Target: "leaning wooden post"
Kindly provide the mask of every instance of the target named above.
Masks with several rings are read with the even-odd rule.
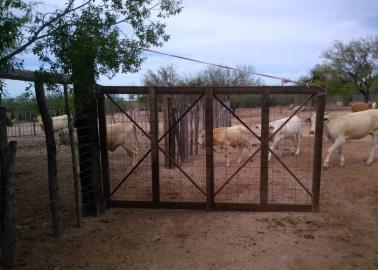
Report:
[[[3,217],[3,234],[1,247],[2,253],[2,263],[5,269],[16,267],[16,219],[15,196],[15,190],[13,178],[13,175],[15,159],[17,142],[12,140],[7,148],[5,159],[4,170],[2,169],[4,180],[1,184],[4,190],[3,197],[1,198],[4,202]]]
[[[77,227],[81,227],[81,214],[80,191],[80,182],[78,176],[77,162],[76,151],[75,152],[76,146],[74,132],[74,125],[71,114],[69,106],[69,101],[68,88],[67,84],[64,84],[63,87],[64,91],[65,109],[65,114],[67,115],[68,123],[68,127],[70,143],[71,153],[71,159],[73,175],[73,183],[75,195],[75,209],[76,215]]]
[[[60,237],[62,230],[62,224],[60,212],[60,201],[58,187],[57,168],[56,149],[56,145],[54,135],[52,119],[49,113],[47,105],[45,96],[43,83],[40,81],[35,81],[35,88],[36,98],[39,108],[40,112],[43,122],[45,133],[45,137],[47,150],[48,166],[48,181],[49,185],[50,207],[52,217],[52,221],[53,237]]]
[[[205,91],[205,100],[204,104],[205,120],[205,136],[206,152],[206,183],[207,205],[207,210],[212,210],[214,207],[214,171],[213,148],[213,89],[208,87]]]
[[[158,117],[157,104],[156,89],[152,87],[149,90],[150,115],[150,120],[151,142],[151,158],[152,180],[152,199],[154,207],[159,207],[160,201],[160,192],[159,169],[159,152],[158,145],[159,147],[158,136]]]
[[[101,93],[101,88],[97,85],[97,102],[98,108],[99,130],[99,136],[101,156],[101,171],[103,187],[105,206],[107,208],[109,208],[110,201],[111,197],[110,195],[111,191],[109,173],[108,149],[107,146],[107,125],[106,121],[105,102],[105,98],[103,93]]]
[[[323,124],[325,104],[326,101],[325,92],[317,94],[317,106],[316,115],[315,138],[314,142],[313,165],[312,186],[312,190],[313,196],[312,201],[313,211],[319,211],[320,197],[320,182],[321,178],[322,160],[322,151],[323,129]]]
[[[262,94],[261,120],[261,148],[260,171],[260,205],[262,210],[266,210],[268,203],[268,179],[269,175],[268,166],[269,142],[269,93],[266,89]]]

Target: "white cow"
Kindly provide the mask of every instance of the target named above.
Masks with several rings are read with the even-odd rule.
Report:
[[[331,156],[334,151],[338,151],[340,155],[340,165],[344,166],[345,162],[345,158],[342,152],[342,146],[347,140],[356,139],[362,139],[368,135],[372,135],[372,146],[367,163],[368,166],[373,163],[375,150],[378,148],[378,109],[370,109],[368,110],[350,113],[331,113],[324,116],[324,134],[332,144],[328,149],[328,153],[324,161],[323,165],[325,168],[329,167],[329,163]],[[315,113],[313,113],[310,119],[311,125],[310,132],[313,133],[315,128]]]
[[[277,133],[271,140],[270,144],[270,148],[273,152],[276,147],[277,147],[281,140],[288,138],[292,139],[293,143],[293,147],[292,152],[295,155],[299,155],[300,151],[301,131],[301,119],[295,114]],[[288,119],[289,117],[284,118],[269,122],[269,131],[270,135],[274,134]],[[269,153],[268,160],[270,161],[272,155],[270,151]],[[254,126],[258,129],[261,129],[261,125]]]
[[[132,165],[135,165],[136,156],[139,152],[138,144],[139,145],[134,125],[128,122],[119,122],[107,125],[107,146],[109,151],[113,152],[121,146],[126,151],[128,155],[132,160]],[[59,140],[60,144],[65,145],[70,145],[69,136],[69,131],[67,127],[59,131]],[[74,128],[74,140],[76,146],[77,144],[77,130],[78,129]]]
[[[126,122],[120,122],[116,123],[107,125],[107,146],[109,151],[114,152],[118,147],[122,147],[126,151],[128,155],[132,160],[132,165],[136,164],[135,163],[136,157],[139,152],[138,144],[139,145],[136,132],[135,127],[132,123]]]
[[[68,118],[66,114],[58,116],[52,117],[51,116],[53,124],[53,129],[54,133],[58,133],[61,130],[68,127]],[[43,121],[41,115],[39,115],[36,117],[37,121],[43,130],[44,130],[44,126]]]
[[[220,150],[224,150],[225,156],[226,166],[230,166],[229,155],[229,147],[240,149],[240,155],[238,155],[238,165],[241,160],[241,154],[243,153],[243,149],[246,148],[250,151],[248,152],[251,153],[251,149],[252,145],[256,145],[251,143],[250,138],[250,133],[244,126],[240,125],[236,125],[234,126],[217,128],[213,129],[213,147],[215,151]],[[205,145],[205,130],[203,130],[199,133],[198,144],[204,147]]]

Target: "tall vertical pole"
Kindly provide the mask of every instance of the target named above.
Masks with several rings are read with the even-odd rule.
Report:
[[[110,190],[109,165],[108,157],[107,140],[107,125],[106,120],[105,103],[105,99],[104,94],[99,92],[101,91],[99,87],[97,87],[97,103],[98,109],[99,131],[100,154],[101,162],[101,171],[103,191],[104,195],[105,207],[108,208],[110,200]]]
[[[207,210],[210,210],[214,208],[214,171],[213,148],[213,89],[208,87],[205,91],[205,100],[204,104],[205,118],[205,132],[206,138],[205,136],[206,152],[206,183],[207,205]]]
[[[151,142],[151,158],[152,180],[152,199],[154,207],[159,207],[160,201],[160,191],[159,170],[159,166],[158,131],[158,119],[157,100],[156,89],[152,87],[149,90],[150,114],[150,120]]]
[[[60,201],[58,189],[57,166],[57,160],[56,145],[54,135],[52,118],[51,117],[47,105],[45,96],[43,83],[40,81],[35,81],[35,88],[36,98],[39,108],[40,112],[43,122],[45,133],[45,137],[47,150],[48,166],[48,181],[49,185],[50,207],[51,212],[52,216],[53,237],[60,237],[62,230],[62,225],[60,211]]]
[[[315,130],[314,150],[313,157],[313,172],[312,181],[313,205],[313,211],[319,211],[320,195],[320,182],[321,178],[322,160],[322,151],[323,129],[323,124],[325,104],[326,100],[325,93],[326,92],[318,94],[317,99],[316,119]]]
[[[80,191],[80,183],[78,175],[77,162],[77,158],[75,149],[76,149],[75,143],[74,126],[69,106],[69,101],[68,88],[67,84],[64,84],[63,87],[64,91],[65,109],[65,114],[67,115],[68,123],[68,127],[70,143],[71,153],[71,159],[73,175],[73,183],[75,194],[75,208],[77,223],[77,227],[81,227],[81,214]]]
[[[268,182],[269,174],[268,165],[269,143],[269,92],[265,90],[262,94],[261,120],[261,143],[260,176],[260,205],[262,210],[266,210],[268,203]]]

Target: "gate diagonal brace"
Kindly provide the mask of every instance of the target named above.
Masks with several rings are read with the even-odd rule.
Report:
[[[114,189],[110,194],[111,197],[121,186],[127,179],[135,170],[144,160],[148,155],[149,154],[150,154],[152,150],[150,148],[145,154],[136,164],[127,174],[121,181]]]
[[[314,94],[312,94],[298,109],[294,111],[294,112],[280,127],[269,137],[269,141],[271,141],[276,134],[293,118],[311,99],[316,95]]]
[[[313,197],[313,195],[305,186],[296,176],[290,169],[277,155],[274,151],[269,148],[269,150],[272,154],[280,163],[289,173],[300,186],[307,192],[310,197]]]
[[[159,142],[178,124],[180,120],[184,118],[187,113],[196,105],[203,96],[203,94],[201,94],[195,101],[173,124],[159,139],[158,142]],[[110,194],[112,196],[135,170],[143,161],[148,155],[152,150],[151,147],[145,154],[128,173],[123,179]],[[160,151],[162,151],[164,155],[166,155],[172,162],[188,179],[206,198],[206,194],[195,182],[164,150],[159,146]],[[151,140],[151,136],[141,128],[135,120],[121,107],[107,94],[106,94],[108,98],[112,101],[113,104],[117,106],[120,111],[125,114],[128,119],[136,125],[149,140]]]
[[[269,148],[269,150],[272,154],[280,163],[289,173],[302,188],[312,197],[313,195],[305,186],[296,176],[284,162],[278,157],[274,151]],[[315,95],[314,92],[312,95],[308,97],[308,99],[296,110],[294,112],[275,132],[269,137],[269,141],[271,141],[276,134],[296,115]]]
[[[230,108],[214,94],[214,98],[232,114],[245,128],[251,133],[260,141],[261,141],[261,137],[256,134],[252,129],[233,112]]]
[[[221,191],[234,177],[240,170],[246,166],[250,160],[252,160],[255,155],[260,151],[261,147],[258,147],[252,155],[236,170],[223,184],[214,194],[214,197],[216,197]]]

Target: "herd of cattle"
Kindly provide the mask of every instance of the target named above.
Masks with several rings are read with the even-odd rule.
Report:
[[[372,136],[372,144],[367,162],[367,166],[373,163],[375,151],[378,147],[378,115],[377,102],[372,103],[354,103],[351,108],[352,112],[331,113],[324,115],[324,135],[327,137],[331,144],[323,164],[326,169],[329,165],[331,156],[336,150],[340,155],[340,165],[344,166],[345,162],[345,158],[342,151],[342,147],[345,142],[352,139],[360,139],[370,135]],[[215,152],[220,150],[224,151],[226,167],[230,165],[229,154],[230,148],[238,149],[242,153],[244,148],[248,149],[250,154],[253,146],[257,146],[259,142],[257,138],[251,140],[251,133],[244,125],[234,125],[236,126],[216,128],[213,131],[213,144]],[[107,142],[108,150],[113,152],[120,147],[124,148],[134,165],[139,149],[138,138],[135,127],[132,123],[126,122],[120,122],[107,125]],[[290,118],[284,118],[269,122],[269,132],[271,137],[274,134],[270,141],[270,150],[275,150],[283,139],[287,138],[293,141],[292,153],[295,155],[300,155],[300,148],[302,121],[296,114]],[[69,144],[68,129],[68,118],[66,114],[60,116],[52,117],[54,133],[58,138],[60,144]],[[310,122],[310,133],[315,134],[315,124],[316,114],[314,113],[304,120]],[[199,133],[198,144],[204,147],[205,143],[205,131]],[[14,119],[7,112],[6,119],[9,126],[13,124]],[[43,124],[42,119],[39,115],[36,119],[43,130]],[[261,129],[261,125],[254,126],[257,135]],[[241,160],[241,153],[238,157],[238,165]],[[271,160],[271,154],[269,151],[269,160]],[[134,140],[134,144],[128,143]],[[280,127],[285,123],[284,127]],[[75,133],[75,141],[77,137]]]

